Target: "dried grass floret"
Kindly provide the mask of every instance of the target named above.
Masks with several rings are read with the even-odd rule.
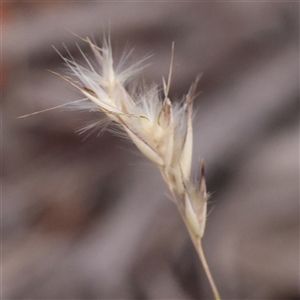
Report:
[[[200,182],[196,185],[191,179],[191,172],[193,140],[192,113],[196,87],[200,77],[193,83],[188,93],[181,102],[172,103],[168,96],[171,80],[174,46],[173,47],[169,74],[167,83],[163,77],[162,88],[165,96],[161,97],[161,90],[158,85],[139,84],[135,77],[145,68],[144,64],[147,57],[125,68],[125,63],[131,53],[130,51],[124,54],[115,68],[110,39],[104,39],[101,49],[87,38],[85,40],[90,46],[96,60],[93,64],[80,49],[87,66],[80,65],[70,54],[68,59],[62,56],[68,69],[68,76],[59,75],[79,90],[94,105],[88,109],[102,112],[114,123],[123,130],[141,152],[158,167],[172,195],[173,200],[176,204],[193,242],[206,273],[213,291],[215,299],[220,299],[218,292],[211,275],[202,250],[201,239],[204,234],[206,218],[208,194],[206,188],[203,161],[200,166],[201,174]],[[84,129],[90,129],[94,125],[90,125]],[[96,127],[102,123],[95,122]]]

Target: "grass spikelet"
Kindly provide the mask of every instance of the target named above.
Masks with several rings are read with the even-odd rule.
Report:
[[[80,65],[72,56],[68,58],[62,57],[68,69],[68,76],[58,75],[67,81],[81,92],[92,104],[88,109],[102,112],[115,124],[123,130],[141,152],[158,167],[172,195],[173,201],[177,206],[201,261],[211,286],[215,299],[220,299],[220,297],[206,262],[202,247],[201,241],[205,228],[208,195],[206,189],[204,170],[204,163],[200,164],[201,178],[199,184],[192,183],[191,174],[193,139],[192,112],[196,88],[199,78],[193,83],[188,93],[181,102],[174,103],[167,97],[170,89],[174,52],[174,43],[172,47],[172,51],[169,75],[167,82],[163,78],[162,87],[164,98],[160,94],[160,88],[156,85],[139,85],[135,78],[145,67],[145,61],[147,57],[126,68],[123,64],[132,52],[126,52],[115,68],[110,39],[104,39],[101,49],[88,38],[84,40],[89,44],[96,60],[94,63],[90,62],[84,53],[80,50],[87,66]],[[101,123],[95,122],[97,126]],[[93,127],[89,125],[86,129]]]

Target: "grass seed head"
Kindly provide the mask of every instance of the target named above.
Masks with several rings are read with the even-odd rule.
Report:
[[[177,103],[172,103],[168,96],[171,78],[174,44],[172,50],[172,58],[168,82],[163,81],[164,100],[160,94],[160,88],[156,85],[139,85],[134,79],[144,67],[144,59],[126,68],[123,65],[130,54],[124,54],[120,63],[115,68],[110,40],[105,38],[101,49],[89,40],[85,39],[89,44],[96,59],[95,63],[90,62],[85,55],[81,52],[86,62],[87,67],[79,64],[72,58],[63,58],[72,76],[66,79],[94,104],[96,108],[106,114],[108,118],[118,124],[142,153],[158,166],[171,192],[175,192],[185,208],[185,217],[188,225],[195,235],[202,237],[204,231],[206,211],[206,188],[203,174],[200,185],[197,189],[190,181],[193,139],[192,116],[192,106],[196,87],[199,77],[191,87],[183,102]]]

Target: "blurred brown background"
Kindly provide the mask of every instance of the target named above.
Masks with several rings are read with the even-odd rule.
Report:
[[[208,188],[212,193],[206,231],[203,242],[208,262],[223,299],[299,299],[299,23],[299,3],[204,2],[29,2],[2,2],[2,5],[2,155],[2,274],[3,299],[211,299],[211,290],[180,217],[157,170],[139,154],[133,145],[107,132],[101,136],[75,133],[96,115],[65,109],[59,109],[20,119],[16,117],[81,98],[71,86],[46,70],[63,71],[63,62],[52,46],[65,55],[64,44],[76,58],[81,59],[76,43],[90,55],[86,45],[69,31],[83,37],[93,37],[100,45],[104,31],[110,28],[113,46],[118,58],[127,44],[135,48],[134,54],[138,59],[152,52],[151,65],[145,72],[146,80],[160,82],[162,76],[167,76],[172,42],[175,41],[175,59],[171,98],[181,98],[197,75],[204,72],[198,89],[203,93],[195,100],[194,137],[194,152],[195,172],[201,156],[206,162]]]

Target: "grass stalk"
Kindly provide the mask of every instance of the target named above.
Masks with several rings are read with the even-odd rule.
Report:
[[[199,238],[195,246],[197,253],[202,264],[204,270],[208,279],[212,290],[214,295],[215,300],[221,300],[220,296],[215,283],[214,281],[208,265],[205,257],[201,241]]]
[[[96,69],[81,50],[86,65],[79,64],[72,56],[68,58],[62,57],[72,76],[59,75],[82,93],[86,97],[82,101],[89,101],[94,111],[105,114],[109,123],[113,123],[119,127],[145,156],[158,167],[171,193],[189,233],[212,289],[215,300],[221,300],[204,255],[201,240],[204,234],[206,219],[208,194],[206,190],[206,186],[203,160],[200,165],[201,177],[200,182],[196,183],[191,179],[191,171],[193,148],[193,132],[192,117],[193,101],[196,96],[196,86],[201,76],[198,76],[188,92],[181,102],[175,103],[169,99],[174,53],[174,42],[172,46],[172,51],[169,74],[167,83],[163,77],[163,85],[164,99],[160,95],[160,89],[158,85],[140,85],[133,82],[136,75],[140,74],[144,67],[144,59],[126,68],[121,68],[129,54],[125,54],[118,67],[114,67],[110,39],[104,39],[102,48],[92,43],[90,38],[82,39],[89,44],[97,60]],[[127,85],[131,82],[131,88]],[[100,66],[101,72],[97,71]],[[84,111],[87,106],[83,106]]]
[[[214,299],[217,300],[221,300],[221,298],[216,285],[214,281],[209,267],[203,250],[201,239],[198,235],[198,237],[191,231],[188,223],[180,205],[176,205],[178,206],[178,210],[184,222],[189,234],[194,246],[205,273],[208,280],[211,288],[214,295]],[[174,194],[175,193],[171,193],[173,198],[174,198],[177,203],[178,204],[177,200]]]

